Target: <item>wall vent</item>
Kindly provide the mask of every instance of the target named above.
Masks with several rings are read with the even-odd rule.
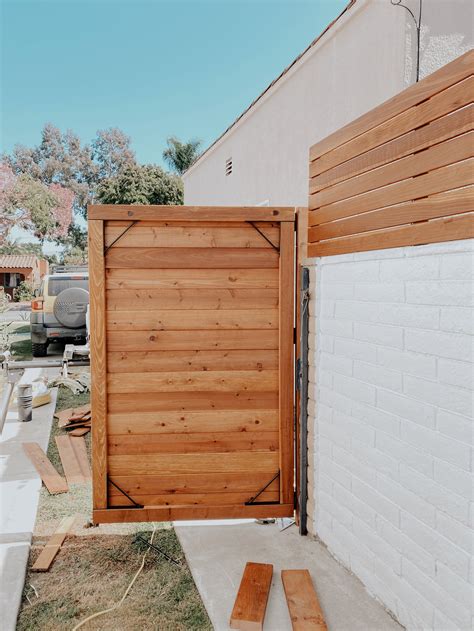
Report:
[[[225,175],[228,176],[232,174],[233,165],[232,158],[228,158],[225,163]]]

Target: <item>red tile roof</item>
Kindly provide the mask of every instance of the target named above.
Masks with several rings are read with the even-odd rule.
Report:
[[[0,269],[11,268],[29,268],[33,269],[37,264],[38,260],[36,256],[32,255],[0,255]]]

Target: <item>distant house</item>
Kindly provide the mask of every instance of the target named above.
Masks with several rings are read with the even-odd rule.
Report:
[[[39,285],[43,276],[48,273],[49,264],[45,259],[41,259],[33,255],[22,255],[0,255],[0,285],[6,293],[12,296],[15,289],[25,280],[31,284],[34,288]]]

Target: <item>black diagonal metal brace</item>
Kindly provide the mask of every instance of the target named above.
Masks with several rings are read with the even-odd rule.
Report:
[[[245,222],[249,224],[271,245],[271,247],[280,254],[280,250],[279,247],[272,242],[264,233],[262,230],[260,230],[258,226],[257,227],[253,221],[246,220],[248,221]]]
[[[266,505],[279,504],[279,501],[259,502],[254,501],[280,476],[280,470],[279,470],[270,481],[262,488],[258,492],[258,493],[247,501],[245,503],[246,506],[255,505]]]
[[[121,493],[129,500],[132,502],[133,506],[123,506],[113,507],[116,508],[144,508],[144,505],[137,503],[129,494],[119,487],[116,483],[112,481],[110,477],[107,474],[107,479],[109,483]]]
[[[110,244],[104,248],[104,256],[105,256],[110,248],[114,245],[138,222],[138,220],[133,220]]]

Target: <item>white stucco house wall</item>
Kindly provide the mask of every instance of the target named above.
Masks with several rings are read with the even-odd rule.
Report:
[[[309,456],[308,528],[408,630],[474,629],[472,610],[474,574],[473,555],[473,310],[474,241],[463,241],[308,259],[311,279],[308,430]],[[355,0],[339,18],[218,138],[184,176],[186,205],[307,205],[309,147],[318,141],[409,86],[415,78],[416,40],[412,19],[405,9],[392,6],[389,0]],[[423,0],[420,77],[425,76],[473,47],[473,4],[471,0]],[[404,0],[416,14],[420,0]]]

